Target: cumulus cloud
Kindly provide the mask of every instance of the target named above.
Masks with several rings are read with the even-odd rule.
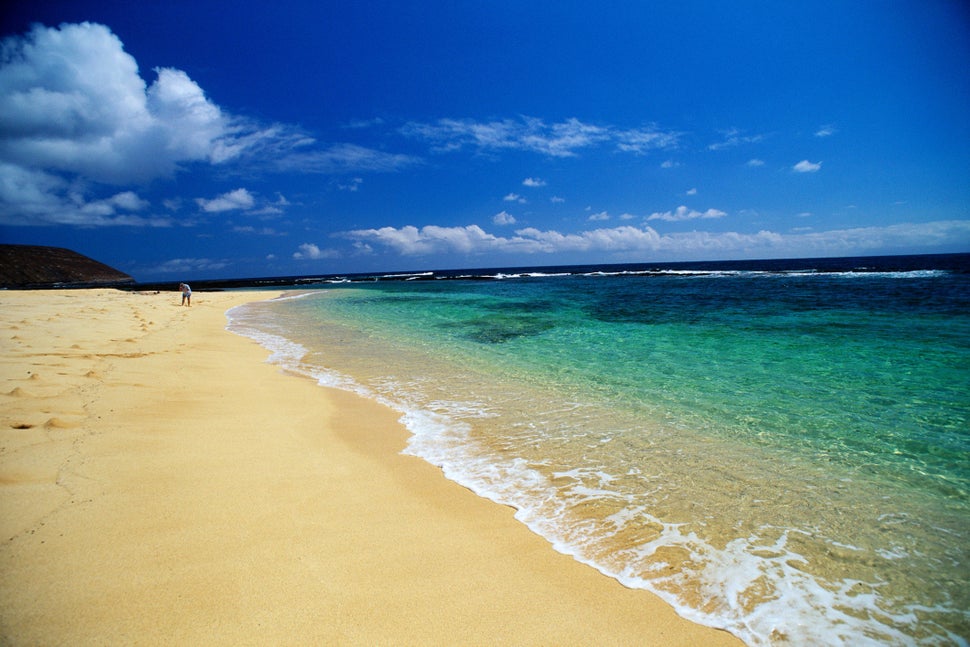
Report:
[[[170,217],[145,213],[150,207],[149,203],[131,191],[123,191],[98,199],[88,199],[76,183],[68,181],[59,175],[0,162],[0,224],[13,225],[54,225],[58,224],[88,226],[135,226],[166,227],[174,224]]]
[[[541,187],[546,185],[546,182],[540,178],[528,177],[522,181],[523,186],[532,187]]]
[[[589,124],[574,118],[550,124],[539,118],[522,117],[518,120],[510,119],[481,122],[469,119],[441,119],[433,123],[408,122],[401,130],[404,135],[429,142],[435,152],[452,152],[468,147],[484,153],[512,150],[530,151],[553,157],[575,157],[580,150],[608,143],[623,151],[643,153],[649,150],[675,147],[681,134],[652,127],[637,129],[620,129],[613,126]]]
[[[792,167],[795,172],[802,173],[813,173],[819,171],[822,165],[822,162],[813,163],[807,160],[802,160]]]
[[[215,144],[222,138],[231,136],[229,119],[184,72],[166,68],[157,69],[157,78],[148,88],[139,74],[136,60],[124,51],[121,41],[104,25],[84,23],[52,28],[36,26],[24,37],[10,37],[3,42],[3,60],[0,69],[0,153],[5,161],[25,167],[72,173],[95,181],[117,184],[140,181],[171,174],[179,163],[200,160],[214,161],[221,154]]]
[[[518,235],[531,242],[535,251],[547,253],[558,252],[625,252],[629,251],[655,249],[661,239],[660,235],[650,227],[639,228],[630,226],[621,226],[614,228],[605,228],[582,232],[578,234],[565,234],[555,231],[543,231],[533,228],[529,228],[517,231]]]
[[[450,253],[478,254],[488,252],[515,253],[542,253],[584,251],[618,251],[650,248],[660,236],[651,228],[640,229],[626,226],[613,229],[599,229],[578,234],[564,234],[554,231],[543,231],[533,228],[517,230],[514,236],[503,237],[490,234],[476,225],[463,227],[449,227],[427,226],[420,228],[409,226],[398,228],[389,227],[345,232],[343,236],[360,242],[375,243],[392,249],[407,256]]]
[[[132,211],[139,211],[148,207],[149,203],[141,198],[131,191],[124,191],[113,196],[108,200],[113,204],[121,208]]]
[[[610,219],[608,212],[604,211],[590,215],[587,220],[591,222],[595,222],[606,221]]]
[[[752,167],[759,167],[764,166],[765,162],[763,160],[756,158],[751,158],[746,164],[747,166]]]
[[[503,201],[510,202],[516,202],[521,204],[525,204],[527,202],[525,198],[518,194],[512,192],[503,197]]]
[[[209,200],[201,198],[196,199],[197,203],[202,210],[209,213],[215,213],[233,210],[247,210],[252,209],[255,204],[255,200],[251,193],[243,187],[226,193]]]
[[[521,254],[587,252],[621,253],[641,251],[655,251],[670,245],[674,238],[670,236],[662,236],[650,227],[623,226],[598,229],[571,234],[533,228],[516,229],[513,236],[504,237],[490,234],[476,225],[463,227],[440,227],[436,226],[369,229],[345,232],[340,235],[361,243],[374,243],[391,249],[405,256],[456,253],[470,255],[488,253],[517,253]]]
[[[941,245],[970,245],[970,220],[899,224],[882,227],[871,227],[812,232],[781,233],[765,230],[750,233],[697,231],[662,234],[650,227],[622,226],[572,233],[526,228],[515,231],[513,236],[495,236],[474,225],[464,227],[412,226],[357,230],[339,234],[370,250],[370,243],[389,248],[402,255],[512,253],[529,254],[571,253],[578,252],[628,258],[633,254],[644,252],[671,258],[711,258],[742,257],[754,254],[855,254],[878,250],[930,248]]]
[[[7,185],[0,195],[0,223],[12,225],[67,223],[90,225],[148,224],[154,221],[144,217],[84,218],[98,209],[71,209],[80,194],[87,203],[103,199],[104,187],[141,184],[172,175],[191,164],[220,165],[243,163],[316,172],[354,169],[393,170],[414,162],[414,158],[381,152],[347,144],[321,145],[297,128],[277,124],[265,125],[229,114],[215,104],[186,72],[168,67],[156,68],[150,85],[141,76],[136,62],[116,35],[105,25],[87,22],[56,27],[34,26],[26,35],[4,38],[0,48],[0,184]]]
[[[103,217],[114,216],[120,211],[141,211],[149,206],[148,202],[140,198],[134,192],[126,191],[114,195],[105,199],[85,202],[78,195],[76,205],[82,213]]]
[[[690,209],[682,204],[673,211],[662,212],[656,212],[647,217],[647,220],[661,220],[670,222],[674,222],[699,219],[707,219],[720,218],[728,215],[724,212],[716,209],[710,208],[703,212]]]
[[[503,210],[493,216],[492,220],[494,224],[506,226],[507,225],[511,225],[516,223],[515,217]]]
[[[363,243],[374,242],[391,248],[403,255],[424,255],[436,253],[478,253],[486,251],[504,251],[514,244],[514,239],[503,238],[489,234],[476,224],[463,227],[443,227],[430,225],[419,228],[409,225],[400,228],[386,227],[378,229],[356,230],[344,233],[343,236]]]
[[[295,260],[314,260],[336,258],[340,255],[337,250],[329,249],[321,249],[316,244],[308,243],[304,243],[299,246],[298,251],[292,255]]]

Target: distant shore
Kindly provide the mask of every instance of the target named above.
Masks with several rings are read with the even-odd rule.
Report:
[[[282,374],[266,362],[266,350],[225,330],[225,310],[237,304],[275,296],[275,291],[196,292],[192,307],[179,307],[179,293],[99,290],[0,291],[4,351],[0,360],[0,641],[4,644],[380,644],[741,645],[727,633],[689,623],[648,592],[630,590],[561,554],[513,519],[511,510],[476,497],[418,459],[400,454],[407,434],[392,411],[347,393],[320,388],[313,381]]]

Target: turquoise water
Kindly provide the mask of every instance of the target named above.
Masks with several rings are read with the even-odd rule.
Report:
[[[517,518],[563,551],[632,587],[655,591],[691,620],[728,629],[750,644],[965,644],[970,632],[970,459],[970,273],[929,267],[877,272],[853,259],[837,271],[758,269],[703,271],[551,271],[463,280],[378,281],[337,285],[233,310],[231,329],[259,340],[274,351],[273,361],[331,386],[352,389],[397,408],[412,434],[407,451],[442,467],[444,474],[486,497],[516,507]]]

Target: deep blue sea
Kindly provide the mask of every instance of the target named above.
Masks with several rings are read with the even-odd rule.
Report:
[[[970,255],[479,270],[315,279],[275,299],[231,310],[230,329],[259,341],[272,351],[271,361],[330,386],[356,391],[399,410],[412,435],[406,451],[441,467],[446,477],[517,511],[516,517],[558,549],[633,588],[652,590],[693,621],[727,629],[752,645],[965,645],[970,637]]]

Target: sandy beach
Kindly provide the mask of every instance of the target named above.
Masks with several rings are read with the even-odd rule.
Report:
[[[170,644],[187,645],[418,645],[740,645],[730,634],[684,621],[656,596],[627,588],[562,554],[513,519],[512,510],[484,500],[444,478],[436,467],[401,453],[407,433],[392,411],[348,393],[322,388],[309,379],[284,374],[266,362],[267,350],[225,330],[225,311],[236,304],[276,296],[273,292],[195,293],[192,307],[180,307],[178,291],[148,294],[110,290],[0,292],[0,643],[14,645]]]

